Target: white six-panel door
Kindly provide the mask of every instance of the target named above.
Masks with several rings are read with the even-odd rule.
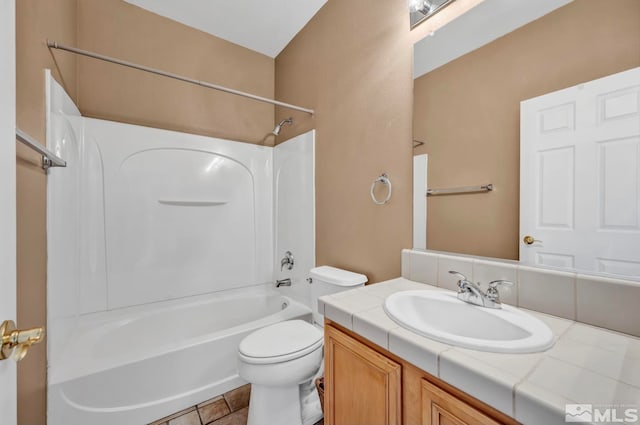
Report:
[[[521,102],[521,149],[520,260],[525,263],[605,273],[640,278],[640,67]],[[527,235],[536,241],[529,245],[524,240]]]
[[[16,162],[15,149],[15,0],[0,0],[0,323],[5,320],[16,320],[16,253],[15,220],[16,211],[15,198],[15,166]],[[0,424],[16,425],[16,366],[13,360],[0,361]]]

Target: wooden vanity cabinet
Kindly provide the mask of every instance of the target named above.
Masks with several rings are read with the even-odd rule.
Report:
[[[328,320],[325,324],[325,393],[324,397],[325,425],[500,425],[518,425],[515,420],[403,360],[357,335]]]
[[[421,416],[422,420],[421,425],[469,425],[473,424],[492,425],[499,425],[499,422],[482,413],[482,412],[438,387],[423,378],[421,381]]]
[[[333,327],[325,326],[325,425],[401,425],[401,365]]]

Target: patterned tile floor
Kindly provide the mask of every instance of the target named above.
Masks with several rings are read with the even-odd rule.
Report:
[[[250,392],[250,385],[248,384],[224,394],[154,422],[148,425],[247,425],[247,420]],[[321,420],[314,425],[323,425],[323,420]]]
[[[250,391],[250,384],[238,388],[230,391],[222,395],[194,406],[152,423],[151,425],[246,425],[248,410]]]

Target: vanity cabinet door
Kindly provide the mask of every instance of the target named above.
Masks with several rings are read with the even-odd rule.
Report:
[[[393,361],[329,325],[326,325],[325,333],[325,425],[401,425],[401,365]]]
[[[487,416],[463,401],[457,398],[427,381],[424,378],[421,382],[422,412],[422,425],[471,425],[475,424],[492,425],[499,425],[500,423]]]

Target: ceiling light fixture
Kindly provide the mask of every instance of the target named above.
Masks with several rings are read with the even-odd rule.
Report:
[[[416,12],[422,7],[423,1],[424,0],[407,0],[408,6],[410,13],[412,13]]]
[[[431,1],[427,0],[408,0],[409,9],[411,13],[420,12],[424,14],[428,14],[432,7]]]
[[[432,16],[441,10],[446,6],[456,0],[407,0],[410,16],[410,26],[412,29],[423,21]]]

